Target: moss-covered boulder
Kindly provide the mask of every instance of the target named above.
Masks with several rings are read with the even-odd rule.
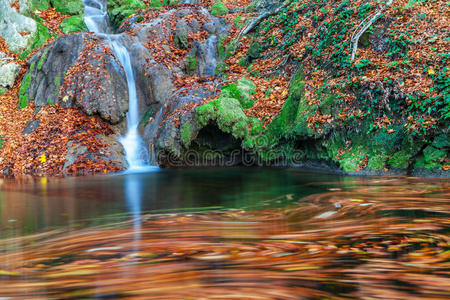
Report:
[[[60,25],[61,30],[65,33],[70,33],[87,31],[88,30],[82,16],[73,16],[63,20]]]
[[[235,83],[229,84],[222,88],[221,96],[226,97],[233,98],[239,100],[240,104],[241,104],[242,108],[247,109],[253,106],[253,101],[252,97],[256,88],[256,86],[250,79],[242,78]]]
[[[82,0],[52,0],[51,3],[55,10],[63,14],[68,15],[82,15],[84,12],[84,5]]]
[[[211,8],[211,14],[214,16],[222,16],[228,14],[229,12],[228,8],[225,6],[223,2],[216,2]]]
[[[118,28],[123,21],[130,16],[134,14],[140,10],[146,8],[146,5],[142,2],[138,0],[108,0],[108,14],[114,26],[114,27]],[[151,2],[151,6],[161,6],[161,2],[158,0],[154,0]]]

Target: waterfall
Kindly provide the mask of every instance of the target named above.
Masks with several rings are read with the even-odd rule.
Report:
[[[109,21],[106,9],[106,5],[104,0],[84,0],[85,10],[85,15],[84,19],[89,31],[104,36],[108,39],[110,45],[113,53],[124,69],[128,86],[129,102],[129,109],[127,115],[127,132],[125,136],[119,139],[124,148],[129,171],[144,170],[148,165],[148,152],[138,131],[139,123],[139,106],[136,88],[135,76],[132,67],[129,53],[122,43],[120,35],[110,33]]]

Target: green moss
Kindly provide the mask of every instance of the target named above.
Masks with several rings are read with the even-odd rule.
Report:
[[[30,67],[29,71],[27,73],[24,78],[23,78],[21,87],[19,91],[19,97],[18,108],[20,109],[25,108],[28,104],[29,100],[28,95],[28,91],[31,81],[31,74],[35,67],[35,63],[33,63]]]
[[[228,84],[222,88],[221,96],[230,98],[234,98],[238,100],[243,108],[247,109],[253,106],[253,101],[252,96],[257,86],[250,80],[245,78],[240,78],[236,83]]]
[[[4,137],[2,136],[0,136],[0,150],[2,148],[4,140]]]
[[[187,57],[186,64],[186,70],[187,74],[188,74],[192,75],[195,71],[197,66],[197,58],[195,56],[191,55]]]
[[[336,95],[332,94],[328,94],[320,104],[319,107],[322,114],[332,114],[334,110],[335,104],[337,99]]]
[[[409,166],[410,162],[411,155],[408,151],[404,150],[401,150],[393,155],[389,160],[389,165],[394,168],[405,169]]]
[[[163,3],[164,6],[170,6],[180,4],[180,1],[178,0],[164,0]]]
[[[238,28],[241,29],[245,24],[245,22],[241,22],[242,18],[242,16],[237,16],[233,21],[234,25]]]
[[[174,42],[177,48],[182,49],[188,49],[189,45],[188,38],[186,35],[182,34],[177,34],[174,38]]]
[[[240,103],[237,99],[224,97],[221,97],[215,100],[201,106],[196,109],[196,114],[201,128],[205,126],[209,123],[213,121],[217,124],[218,128],[224,132],[232,134],[236,138],[240,138],[242,139],[248,136],[249,131],[248,127],[249,121],[243,111]]]
[[[211,14],[214,16],[222,16],[228,14],[229,12],[228,8],[223,4],[225,3],[220,2],[216,2],[211,8]]]
[[[82,32],[88,30],[83,18],[83,16],[73,16],[63,20],[60,25],[60,27],[64,33]]]
[[[48,10],[46,9],[50,8],[50,0],[32,0],[31,5],[31,10],[34,11],[37,9],[42,10]]]
[[[246,54],[247,60],[251,61],[260,57],[262,53],[263,49],[263,48],[262,44],[256,41],[252,41]]]
[[[150,7],[162,7],[163,5],[161,1],[159,0],[151,0],[149,4]]]
[[[48,39],[52,37],[50,32],[49,29],[41,24],[37,24],[37,30],[34,36],[30,46],[23,52],[19,55],[19,59],[24,59],[28,57],[28,56],[33,50],[38,48],[45,44]]]
[[[430,164],[435,163],[442,163],[445,159],[447,155],[447,151],[439,149],[436,148],[432,146],[429,146],[424,149],[423,153],[426,163]]]
[[[449,148],[450,146],[450,136],[447,134],[442,134],[434,138],[434,140],[432,146],[439,149]]]
[[[40,69],[42,68],[44,63],[45,63],[49,50],[49,48],[48,48],[46,49],[45,49],[40,58],[38,63],[37,68]]]
[[[221,34],[223,35],[220,35],[218,43],[218,51],[219,57],[221,60],[225,58],[225,47],[223,46],[223,42],[227,39],[227,35],[225,34]]]
[[[7,93],[8,89],[3,87],[0,87],[0,96],[6,93]]]
[[[151,108],[147,110],[146,110],[141,119],[139,123],[139,126],[144,126],[144,127],[149,124],[150,119],[154,117],[156,113],[157,112],[153,109]]]
[[[191,125],[187,122],[183,124],[181,128],[181,141],[186,148],[188,148],[190,145],[192,138],[192,132]]]
[[[124,20],[138,11],[147,8],[145,4],[138,0],[109,0],[108,5],[108,13],[112,21],[115,28],[118,28],[123,21]],[[162,7],[161,1],[157,0],[152,0],[150,4],[151,7]]]
[[[378,170],[382,170],[385,168],[387,159],[388,159],[388,156],[381,154],[377,154],[379,155],[373,155],[369,158],[367,167],[369,168],[367,169],[378,171]]]
[[[61,83],[61,78],[57,76],[54,78],[55,87],[56,85],[57,89],[60,85]]]
[[[222,76],[226,73],[226,69],[227,70],[229,66],[225,63],[223,62],[219,62],[216,67],[215,70],[215,74],[218,76]]]
[[[229,42],[225,48],[224,53],[223,55],[225,59],[227,59],[231,57],[236,51],[238,44],[239,43],[235,40],[233,40]]]
[[[84,13],[84,5],[82,0],[52,0],[51,2],[56,11],[66,15],[80,15]]]
[[[359,167],[360,164],[362,160],[365,156],[368,151],[368,149],[364,146],[366,145],[353,145],[350,151],[349,152],[342,155],[342,159],[339,162],[340,166],[343,170],[347,172],[356,171]]]

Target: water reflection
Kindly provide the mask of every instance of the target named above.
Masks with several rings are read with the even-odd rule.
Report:
[[[450,192],[448,180],[431,180],[412,178],[354,178],[324,177],[278,170],[264,174],[276,183],[277,188],[260,179],[263,175],[244,171],[210,172],[200,179],[200,173],[193,172],[177,177],[176,172],[164,179],[164,171],[150,176],[117,176],[111,187],[121,185],[123,199],[132,214],[125,217],[81,226],[50,228],[30,235],[0,239],[0,296],[23,298],[93,298],[192,299],[381,299],[446,299],[450,297],[448,262],[450,258]],[[152,199],[190,203],[191,199],[206,197],[214,204],[236,203],[232,195],[247,200],[240,202],[243,209],[231,204],[229,208],[161,213],[150,213],[142,207],[156,207]],[[177,190],[175,185],[155,188],[149,178],[161,183],[181,184],[184,188]],[[54,192],[50,181],[45,189],[48,200]],[[40,197],[44,195],[40,181],[36,183]],[[227,183],[225,189],[217,186]]]

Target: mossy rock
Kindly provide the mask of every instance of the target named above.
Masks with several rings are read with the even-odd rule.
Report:
[[[442,163],[445,159],[447,156],[448,152],[444,150],[436,148],[432,146],[429,146],[424,149],[423,153],[426,163],[430,164],[433,163]]]
[[[229,12],[228,8],[223,4],[225,3],[220,2],[216,2],[211,8],[211,14],[214,16],[222,16],[228,14]]]
[[[386,163],[389,157],[387,155],[383,154],[377,154],[370,156],[367,166],[368,169],[371,170],[377,171],[382,170],[386,167]]]
[[[108,5],[108,13],[113,23],[114,27],[118,28],[123,21],[124,20],[138,11],[146,8],[146,5],[142,2],[138,0],[109,0]],[[152,0],[149,6],[156,7],[162,7],[161,1],[157,0]]]
[[[256,85],[250,79],[242,78],[235,83],[230,84],[223,87],[222,90],[221,96],[230,98],[234,98],[238,100],[243,108],[247,109],[253,106],[253,101],[252,97],[255,89],[256,89]]]
[[[357,171],[362,160],[368,152],[368,148],[364,145],[353,145],[350,151],[349,152],[342,155],[342,159],[338,162],[343,170],[347,172]]]
[[[394,168],[399,169],[407,169],[411,161],[411,157],[412,157],[411,153],[406,150],[401,150],[393,155],[389,160],[389,165]]]
[[[60,27],[64,33],[70,33],[88,31],[87,27],[82,16],[73,16],[63,20],[60,25]]]
[[[31,74],[33,71],[35,67],[35,63],[33,63],[30,67],[29,71],[27,72],[22,81],[21,87],[19,91],[19,97],[18,108],[21,109],[25,108],[28,104],[29,102],[28,91],[30,86],[31,80]]]
[[[194,74],[195,71],[197,66],[197,58],[193,55],[191,55],[187,57],[186,62],[186,73],[190,75]]]
[[[31,5],[31,10],[34,11],[38,9],[41,10],[48,10],[46,9],[50,8],[50,0],[32,0]]]
[[[263,51],[263,46],[260,42],[254,41],[252,41],[246,54],[246,56],[247,60],[251,62],[251,61],[260,57]]]
[[[84,12],[84,5],[82,0],[52,0],[51,2],[56,11],[60,12],[61,14],[68,15],[82,15]]]
[[[219,129],[226,133],[230,133],[233,137],[243,139],[248,136],[249,130],[248,125],[249,121],[242,109],[240,102],[234,98],[229,98],[221,96],[220,98],[205,104],[196,109],[196,115],[202,128],[212,121],[216,123]]]
[[[28,56],[33,50],[38,48],[45,44],[52,36],[48,28],[43,25],[38,23],[37,26],[37,30],[34,36],[30,46],[23,52],[19,55],[19,59],[24,59],[28,57]]]
[[[163,3],[164,6],[170,6],[180,4],[180,1],[178,0],[164,0]]]
[[[3,87],[0,87],[0,96],[8,92],[8,89]]]
[[[162,7],[163,5],[163,3],[159,0],[151,0],[149,4],[150,7],[154,7],[154,8],[158,7]],[[167,3],[169,2],[167,1],[163,1]],[[164,4],[167,5],[169,4]],[[130,2],[132,2],[131,0]]]
[[[436,148],[441,149],[450,148],[450,136],[447,134],[442,134],[437,136],[436,136],[433,142],[432,146]]]
[[[186,122],[181,127],[180,134],[181,132],[181,141],[184,147],[187,148],[189,147],[192,140],[193,134],[193,132],[191,128],[191,124]]]

